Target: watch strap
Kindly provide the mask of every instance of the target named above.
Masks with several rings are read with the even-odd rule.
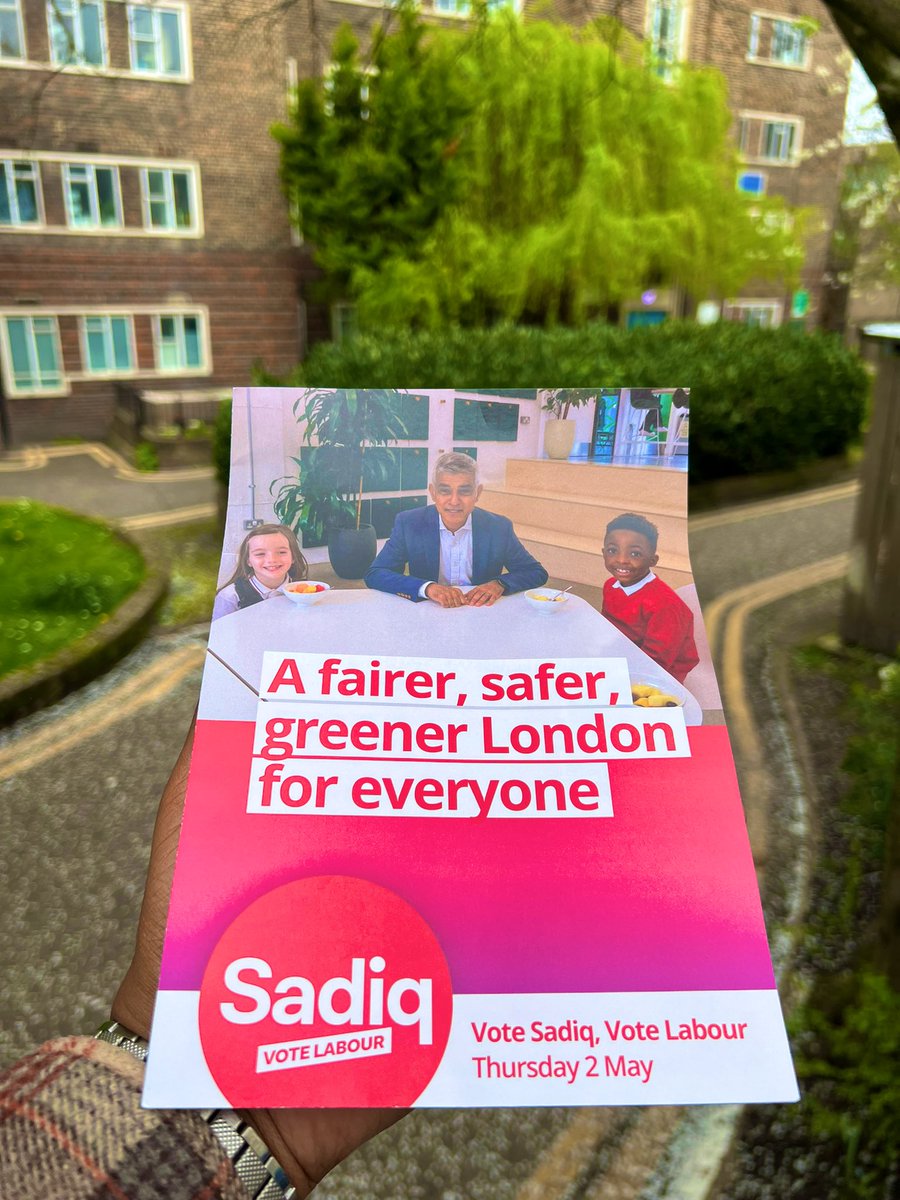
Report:
[[[115,1020],[109,1020],[99,1027],[94,1036],[98,1040],[103,1041],[128,1051],[134,1057],[146,1063],[148,1052],[148,1044],[146,1040],[128,1029]]]

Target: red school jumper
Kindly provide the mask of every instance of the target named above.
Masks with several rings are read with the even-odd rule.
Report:
[[[626,636],[680,682],[700,662],[693,635],[693,613],[671,588],[658,577],[654,578],[629,596],[611,577],[604,582],[602,613]]]

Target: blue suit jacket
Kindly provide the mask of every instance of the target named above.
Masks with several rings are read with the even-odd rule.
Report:
[[[435,506],[424,507],[398,513],[389,539],[377,556],[365,578],[366,586],[415,601],[420,600],[419,591],[425,582],[439,580],[440,562],[439,514]],[[543,585],[549,577],[543,567],[520,543],[508,518],[476,508],[472,511],[472,580],[475,585],[499,579],[506,592],[516,592]]]

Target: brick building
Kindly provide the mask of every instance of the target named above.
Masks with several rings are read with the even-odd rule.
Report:
[[[750,193],[764,192],[784,196],[791,205],[814,208],[808,231],[806,260],[798,290],[806,295],[796,298],[796,315],[809,327],[818,327],[823,308],[825,271],[843,171],[842,139],[851,57],[825,7],[816,0],[780,0],[770,7],[747,0],[720,5],[714,0],[697,0],[697,15],[688,56],[717,68],[727,78],[731,108],[735,116],[735,136],[745,164],[737,185]],[[726,309],[726,316],[778,325],[791,319],[792,297],[764,284],[750,287]]]
[[[605,10],[615,10],[627,28],[648,41],[658,72],[666,78],[679,60],[710,66],[725,75],[734,122],[733,133],[743,161],[735,186],[751,195],[781,195],[792,205],[813,208],[808,230],[806,259],[796,293],[780,290],[767,282],[752,283],[721,306],[706,305],[706,320],[717,317],[775,326],[795,318],[810,329],[819,325],[823,307],[825,268],[842,177],[842,139],[851,57],[825,6],[817,0],[642,0],[600,1]],[[703,297],[687,298],[674,290],[661,308],[677,315],[695,315]],[[637,300],[630,311],[639,312]]]
[[[133,4],[109,0],[0,0],[0,103],[4,116],[0,145],[0,352],[7,441],[18,443],[66,435],[105,436],[110,426],[117,383],[164,390],[227,388],[246,381],[254,358],[284,370],[300,357],[296,261],[279,182],[277,149],[266,133],[270,122],[283,115],[286,91],[284,46],[278,29],[254,20],[254,2]]]
[[[278,150],[267,129],[284,115],[291,80],[324,71],[334,30],[348,19],[364,40],[382,8],[369,0],[299,0],[291,6],[264,6],[254,0],[0,0],[0,370],[3,446],[75,434],[103,438],[111,426],[118,388],[163,392],[223,389],[249,382],[253,361],[284,371],[301,357],[307,338],[328,332],[308,320],[303,283],[310,276],[309,253],[292,239],[287,208],[278,183]],[[818,206],[826,221],[812,238],[802,287],[810,296],[807,324],[816,324],[830,220],[839,186],[838,155],[849,61],[819,0],[778,0],[778,11],[757,9],[750,0],[621,0],[615,7],[627,26],[651,40],[662,72],[681,57],[717,66],[727,77],[746,169],[735,185]],[[727,305],[724,316],[776,324],[789,318],[792,297],[753,287]],[[455,0],[429,0],[425,8],[436,20],[460,20]],[[686,302],[673,291],[661,308],[682,312]],[[589,11],[581,6],[560,15],[582,21]]]

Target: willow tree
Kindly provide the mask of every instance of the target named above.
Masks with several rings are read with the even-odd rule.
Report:
[[[469,33],[431,28],[423,38],[418,18],[406,13],[399,35],[380,35],[347,154],[333,136],[329,145],[337,160],[322,167],[332,206],[353,208],[354,231],[365,251],[340,262],[364,326],[481,324],[500,319],[578,323],[649,286],[679,283],[698,296],[732,294],[752,277],[792,279],[803,260],[798,227],[778,199],[754,199],[752,207],[735,189],[737,160],[728,138],[730,116],[720,75],[684,68],[673,83],[663,83],[646,65],[642,46],[606,19],[580,29],[502,14],[478,21]],[[450,101],[426,145],[429,163],[404,161],[403,172],[432,203],[427,210],[404,193],[397,198],[405,236],[366,244],[366,232],[380,233],[387,219],[381,194],[367,210],[358,173],[344,196],[332,189],[344,161],[359,164],[385,141],[385,104],[391,100],[393,120],[405,112],[407,128],[418,129],[427,121],[421,100],[425,79],[433,102],[444,88]],[[343,218],[331,227],[304,225],[327,271],[332,266]],[[415,28],[417,65],[410,73],[410,55],[386,52],[394,38],[409,40]],[[285,153],[285,172],[307,197],[315,179],[293,174]],[[332,114],[321,106],[316,117],[325,131],[338,120],[336,96]],[[299,110],[296,128],[307,138],[312,126]]]

